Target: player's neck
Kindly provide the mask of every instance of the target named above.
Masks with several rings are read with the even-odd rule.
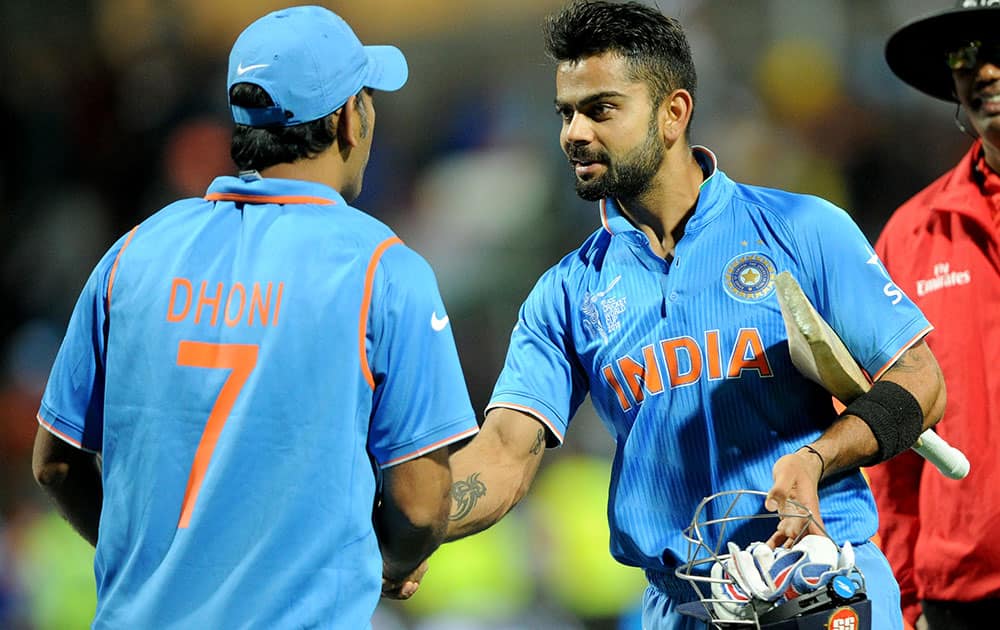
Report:
[[[634,225],[646,234],[654,252],[668,260],[672,258],[675,246],[682,236],[687,222],[693,214],[704,175],[700,166],[689,151],[683,152],[668,152],[649,190],[634,199],[618,199],[619,206]]]
[[[984,139],[982,144],[986,163],[995,173],[1000,173],[1000,147]]]
[[[347,185],[352,181],[349,166],[336,150],[330,149],[312,158],[301,159],[295,162],[278,164],[261,170],[262,177],[289,179],[321,183],[342,193]]]

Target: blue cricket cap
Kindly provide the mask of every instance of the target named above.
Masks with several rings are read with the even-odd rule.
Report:
[[[364,87],[385,91],[396,91],[404,85],[408,77],[408,66],[403,53],[395,46],[364,46],[346,22],[330,10],[315,6],[299,6],[272,12],[249,25],[237,38],[229,57],[227,92],[237,83],[251,83],[265,90],[274,102],[274,107],[250,108],[231,105],[232,117],[236,123],[256,127],[297,125],[322,118],[334,112]]]

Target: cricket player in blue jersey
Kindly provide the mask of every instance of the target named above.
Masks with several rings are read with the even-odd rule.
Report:
[[[231,50],[227,83],[235,128],[231,152],[241,174],[216,178],[203,198],[179,200],[151,216],[114,244],[94,270],[75,308],[41,403],[33,466],[36,478],[73,526],[96,547],[97,628],[366,628],[381,594],[406,598],[413,588],[403,582],[442,541],[450,504],[449,445],[478,431],[447,317],[431,268],[385,225],[349,205],[360,192],[374,132],[373,90],[398,90],[408,78],[406,59],[395,46],[363,46],[343,19],[320,7],[299,7],[268,14],[245,29]]]
[[[480,435],[452,456],[453,504],[448,539],[469,535],[495,522],[527,492],[545,447],[561,444],[572,417],[587,394],[617,444],[610,482],[610,551],[620,562],[644,568],[650,583],[644,598],[643,626],[646,630],[691,629],[704,625],[675,611],[679,604],[696,598],[692,588],[673,574],[688,552],[682,533],[700,499],[720,491],[746,489],[769,492],[761,514],[794,499],[818,514],[836,543],[852,542],[874,607],[875,630],[902,628],[898,587],[883,555],[869,540],[876,532],[878,514],[859,466],[891,457],[913,444],[919,432],[937,422],[944,409],[944,388],[938,365],[922,340],[932,327],[889,277],[864,236],[844,211],[819,198],[735,183],[722,172],[712,151],[688,144],[688,130],[695,104],[696,75],[685,33],[676,21],[638,3],[587,1],[569,5],[546,21],[547,50],[557,63],[555,108],[562,121],[560,142],[575,174],[578,195],[599,202],[601,225],[585,242],[542,276],[521,308]],[[826,391],[800,375],[792,364],[774,286],[775,274],[789,270],[877,384],[838,416]],[[784,545],[801,529],[802,519],[761,519],[766,531],[732,533]]]

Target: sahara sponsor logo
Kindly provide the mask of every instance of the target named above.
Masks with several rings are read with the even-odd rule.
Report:
[[[897,305],[903,300],[903,292],[899,289],[897,285],[893,283],[886,269],[878,256],[873,250],[869,248],[870,257],[866,260],[866,264],[876,266],[882,275],[889,281],[883,287],[882,294],[891,299],[891,305]]]

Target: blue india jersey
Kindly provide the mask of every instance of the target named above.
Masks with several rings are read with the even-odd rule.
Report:
[[[379,221],[349,206],[336,191],[320,184],[249,176],[217,178],[204,198],[176,202],[150,217],[115,244],[94,270],[76,306],[42,401],[38,420],[54,434],[75,445],[101,454],[104,498],[95,563],[98,597],[95,627],[132,628],[313,627],[366,628],[380,596],[382,564],[372,519],[380,470],[474,434],[477,429],[444,306],[430,266]]]
[[[791,361],[774,285],[775,274],[788,270],[870,376],[878,377],[907,349],[932,329],[925,317],[891,281],[863,234],[844,211],[819,198],[735,183],[716,168],[714,154],[697,146],[694,153],[706,174],[695,209],[669,263],[653,252],[645,234],[631,225],[610,199],[601,203],[603,227],[542,276],[522,306],[504,367],[488,407],[509,407],[535,416],[560,443],[576,410],[589,392],[596,410],[616,442],[608,507],[612,554],[622,562],[656,572],[670,570],[686,560],[687,544],[681,536],[701,498],[723,490],[768,490],[772,484],[772,466],[778,458],[817,438],[836,417],[829,394],[797,372]],[[862,474],[857,470],[828,478],[820,484],[821,512],[828,530],[837,543],[867,541],[878,527],[875,505]],[[767,520],[769,531],[755,533],[764,541],[777,522]]]

